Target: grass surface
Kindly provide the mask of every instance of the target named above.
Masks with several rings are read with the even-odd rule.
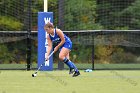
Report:
[[[140,69],[140,64],[94,64],[95,69]],[[26,64],[0,64],[0,69],[26,69],[27,68]],[[92,68],[92,64],[90,63],[91,64],[84,63],[86,64],[82,63],[78,63],[80,64],[76,63],[76,66],[81,69]],[[54,65],[53,63],[53,68],[58,68],[58,64],[56,62]],[[37,66],[37,64],[32,64],[31,68],[36,68]],[[69,68],[65,65],[64,64],[65,68]]]
[[[35,72],[33,71],[13,70],[1,70],[0,73],[0,93],[140,93],[139,91],[140,87],[140,71],[138,70],[132,70],[134,71],[128,70],[123,70],[119,71],[115,70],[105,70],[89,72],[84,72],[83,70],[79,71],[81,72],[81,75],[78,77],[73,77],[67,73],[69,72],[65,70],[64,71],[60,71],[42,72],[38,72],[38,74],[36,78],[31,77],[31,74]]]

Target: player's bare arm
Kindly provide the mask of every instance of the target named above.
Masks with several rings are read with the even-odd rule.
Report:
[[[52,49],[52,42],[48,34],[47,39],[48,43],[47,54],[46,56],[48,56],[50,53]]]

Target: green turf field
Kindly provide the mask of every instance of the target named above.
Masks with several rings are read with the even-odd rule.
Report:
[[[132,70],[136,69],[140,69],[140,64],[94,64],[94,68],[97,69],[134,69]],[[27,68],[26,64],[27,66],[26,62],[25,64],[0,64],[0,69],[26,69]],[[77,68],[82,69],[88,68],[92,68],[92,64],[90,63],[91,64],[83,63],[78,63],[80,64],[76,63]],[[58,63],[54,63],[56,64],[53,64],[53,68],[58,68]],[[33,64],[32,63],[31,68],[36,68],[37,66],[37,64]],[[65,68],[69,68],[65,65],[64,64]]]
[[[66,70],[62,71],[58,71],[46,72],[39,72],[36,78],[31,77],[31,74],[35,72],[33,71],[13,70],[0,70],[0,93],[140,93],[140,70],[118,70],[120,71],[114,70],[104,70],[89,72],[83,72],[85,71],[81,70],[81,75],[78,77],[71,77]]]

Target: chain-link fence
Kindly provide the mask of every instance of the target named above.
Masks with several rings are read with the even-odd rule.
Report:
[[[79,68],[84,69],[88,68],[103,69],[111,68],[118,69],[139,69],[140,57],[140,52],[139,54],[140,46],[140,37],[139,25],[140,21],[139,15],[140,11],[139,7],[140,1],[138,0],[95,0],[48,0],[48,11],[53,12],[54,14],[54,25],[59,28],[63,30],[65,34],[66,34],[72,39],[73,43],[73,49],[70,56],[71,60],[75,62]],[[37,39],[37,28],[38,30],[37,24],[38,12],[43,12],[44,8],[43,0],[1,0],[0,3],[0,63],[0,69],[26,69],[27,64],[28,62],[28,67],[35,68],[37,67],[37,48],[38,44]],[[58,53],[54,55],[54,68],[58,68]],[[29,62],[30,60],[31,64]]]

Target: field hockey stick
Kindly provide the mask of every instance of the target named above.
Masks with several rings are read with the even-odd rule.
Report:
[[[43,65],[44,65],[46,61],[48,61],[50,57],[51,57],[54,52],[54,51],[48,56],[48,60],[45,60],[45,62],[43,62],[35,72],[36,73],[32,74],[32,77],[36,77],[38,72]]]

